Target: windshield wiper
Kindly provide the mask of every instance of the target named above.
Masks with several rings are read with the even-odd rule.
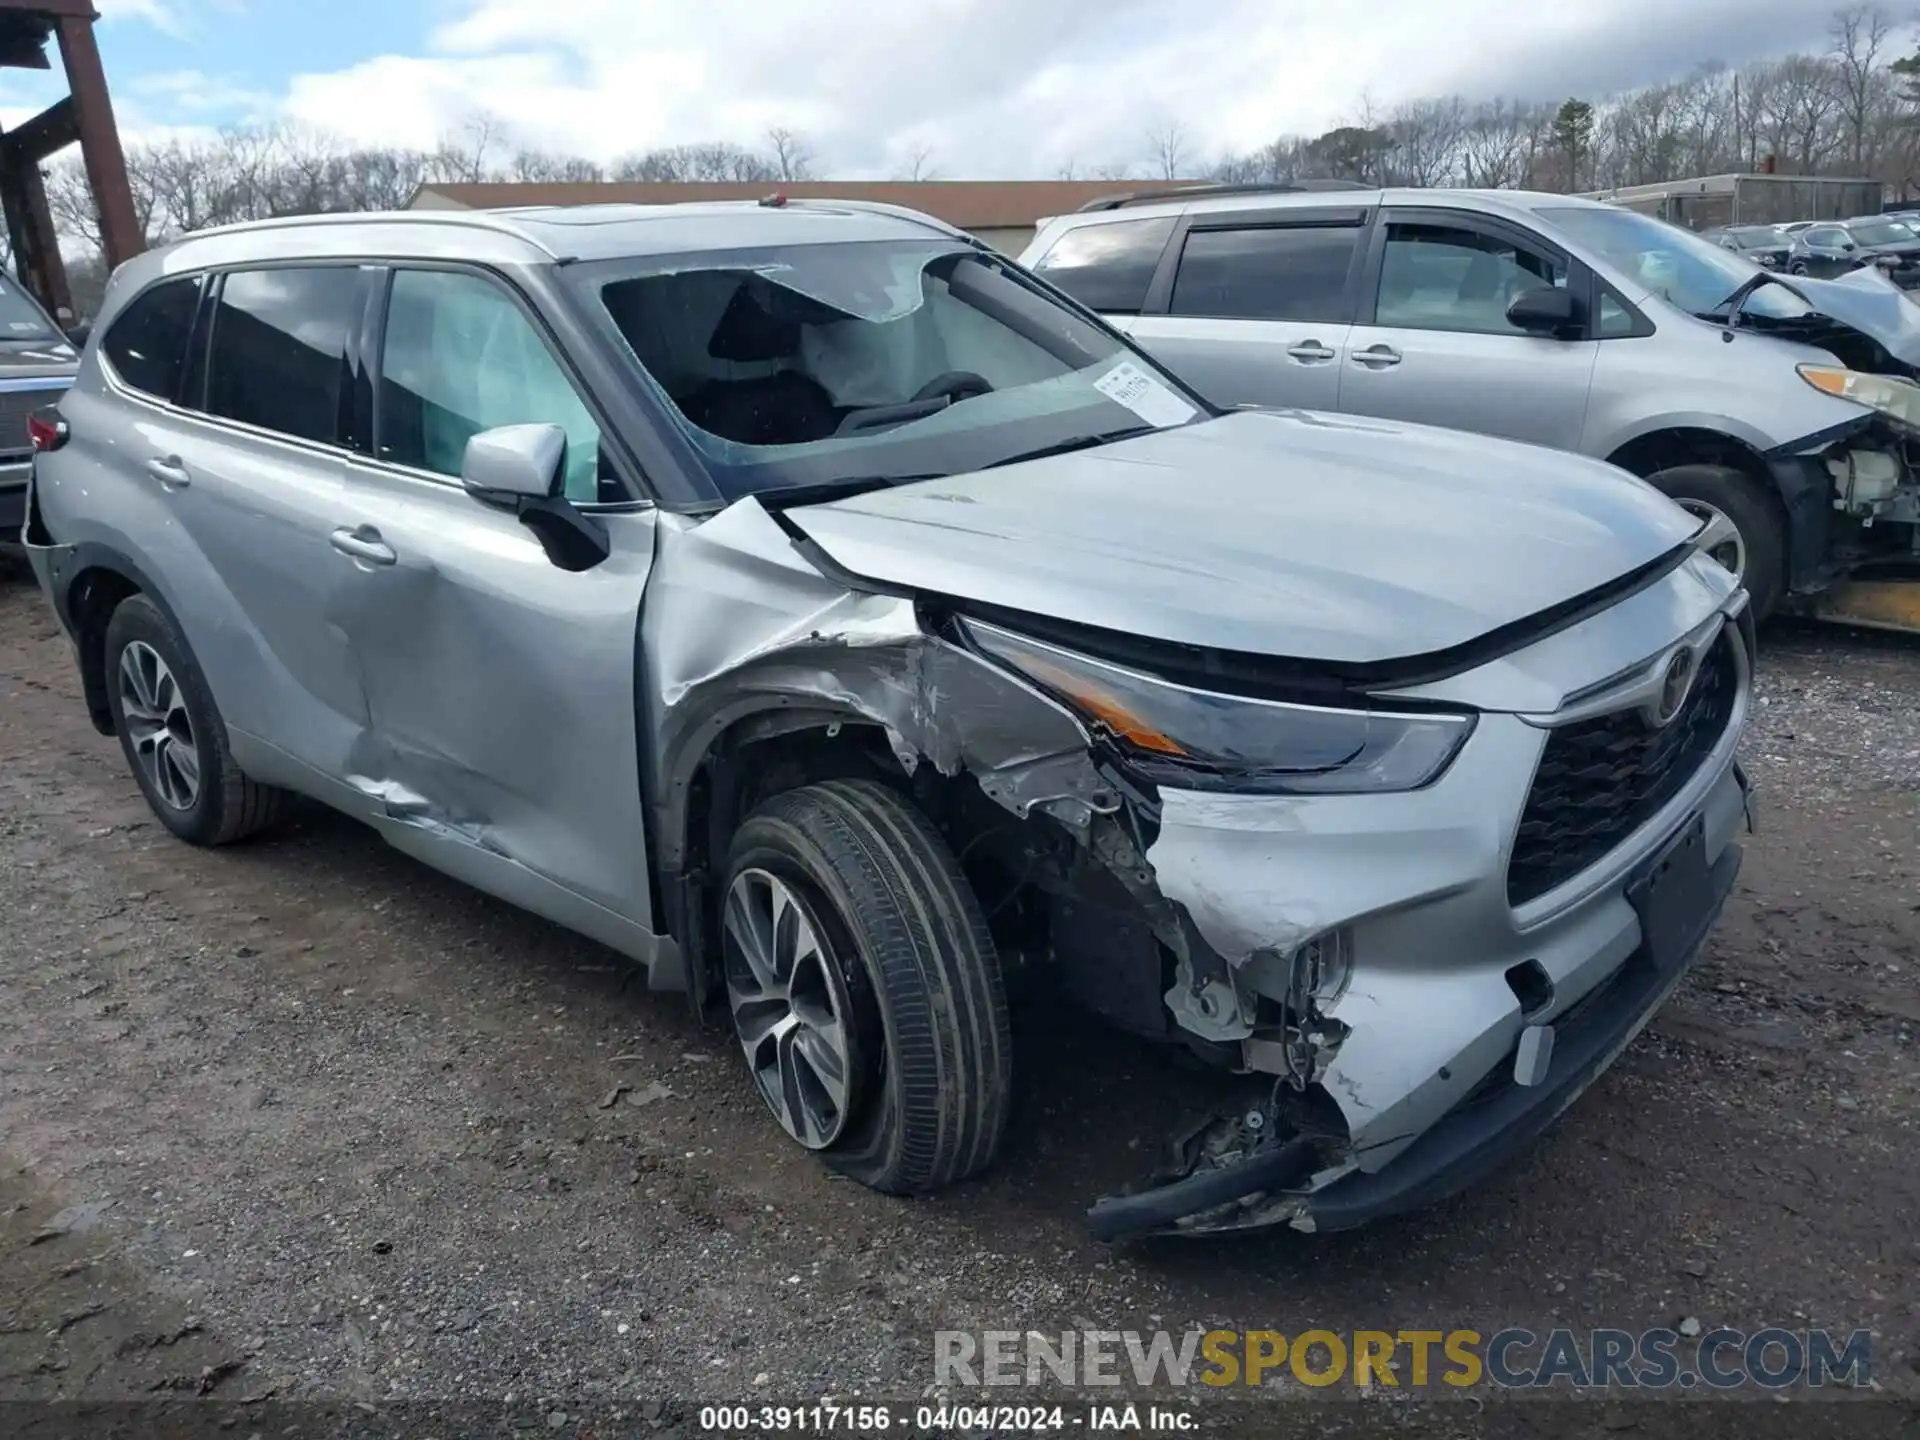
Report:
[[[775,508],[849,496],[888,487],[949,478],[972,471],[950,469],[926,472],[844,477],[798,485],[772,487],[754,493],[763,506]],[[1154,432],[1162,427],[1142,425],[1118,431],[1076,436],[1050,445],[1004,457],[972,469],[985,470],[1090,448]]]
[[[1117,431],[1077,436],[1029,451],[1021,452],[994,461],[979,468],[984,469],[993,468],[1040,459],[1117,442],[1153,432],[1160,428],[1152,425],[1141,425]]]
[[[751,492],[764,508],[776,509],[847,497],[889,487],[909,480],[939,478],[935,476],[908,476],[867,475],[842,477],[799,484],[774,486]]]
[[[1762,269],[1745,281],[1723,300],[1706,312],[1697,312],[1695,317],[1732,327],[1737,324],[1742,309],[1746,301],[1763,286],[1769,283],[1778,283],[1791,290],[1779,276],[1770,271]]]

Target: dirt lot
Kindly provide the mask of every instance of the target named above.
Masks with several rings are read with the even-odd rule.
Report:
[[[152,823],[114,743],[89,729],[65,644],[22,568],[0,569],[0,1402],[210,1395],[212,1405],[327,1404],[488,1399],[540,1429],[568,1430],[596,1412],[692,1432],[696,1399],[923,1396],[934,1328],[1528,1328],[1673,1325],[1873,1328],[1875,1403],[1796,1405],[1795,1434],[1897,1413],[1920,1392],[1920,1154],[1916,1153],[1920,868],[1920,644],[1792,628],[1769,636],[1749,760],[1763,803],[1738,894],[1700,966],[1650,1030],[1544,1142],[1492,1184],[1420,1217],[1357,1235],[1167,1244],[1109,1253],[1080,1230],[1087,1200],[1142,1171],[1194,1092],[1188,1075],[1130,1041],[1016,1012],[1025,1102],[992,1177],[931,1202],[893,1202],[832,1179],[778,1137],[722,1033],[697,1028],[681,1000],[627,987],[612,955],[436,876],[345,821],[314,812],[273,840],[213,853],[179,845]],[[1319,1410],[1467,1432],[1482,1418],[1474,1401],[1418,1412],[1378,1401]],[[1598,1405],[1506,1406],[1585,1419]],[[1784,1406],[1715,1406],[1773,1420]]]

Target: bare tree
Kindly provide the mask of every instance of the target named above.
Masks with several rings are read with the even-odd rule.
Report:
[[[788,181],[804,181],[812,178],[813,150],[800,132],[778,125],[767,132],[767,138],[771,153],[776,178]]]
[[[1383,127],[1390,140],[1389,178],[1394,182],[1423,188],[1444,184],[1458,172],[1461,145],[1466,124],[1466,105],[1458,96],[1441,99],[1418,100],[1398,107],[1387,116]]]
[[[930,181],[938,178],[938,173],[932,162],[932,149],[925,145],[916,145],[909,151],[906,172],[903,178],[912,182]]]
[[[1829,26],[1830,54],[1836,66],[1841,109],[1849,133],[1849,159],[1856,172],[1866,164],[1866,143],[1882,54],[1894,26],[1889,13],[1877,3],[1854,4],[1835,13]]]
[[[1154,127],[1149,133],[1149,160],[1156,178],[1171,180],[1182,178],[1190,157],[1186,130],[1176,121],[1168,121]]]

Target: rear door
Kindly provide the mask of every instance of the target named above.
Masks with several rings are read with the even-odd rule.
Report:
[[[1529,334],[1507,322],[1506,307],[1520,294],[1542,287],[1572,288],[1585,308],[1591,289],[1590,273],[1557,246],[1517,226],[1459,210],[1392,208],[1383,211],[1370,248],[1359,319],[1352,329],[1340,379],[1339,408],[1345,412],[1462,429],[1567,449],[1578,448],[1598,349],[1587,325],[1563,338]]]
[[[1218,406],[1263,406],[1334,410],[1336,406],[1370,212],[1356,207],[1288,207],[1266,211],[1241,209],[1190,214],[1184,219],[1131,333],[1158,358]]]
[[[635,683],[640,605],[653,556],[655,512],[537,311],[515,287],[491,271],[450,267],[396,267],[374,306],[367,343],[373,383],[370,443],[354,458],[328,518],[332,565],[343,586],[335,613],[358,658],[369,699],[373,736],[353,781],[376,803],[375,822],[392,843],[457,876],[645,960],[651,955],[650,900],[638,755]],[[600,565],[577,573],[559,569],[512,510],[484,503],[465,491],[459,477],[467,439],[488,428],[519,423],[558,423],[568,432],[563,494],[606,526],[613,552]]]
[[[344,468],[343,414],[349,399],[348,346],[361,306],[361,271],[349,262],[241,268],[209,277],[175,405],[127,404],[130,419],[114,462],[173,528],[162,574],[246,766],[258,778],[340,798],[323,783],[350,768],[366,723],[366,706],[354,655],[328,611],[334,572],[326,527],[339,505]],[[117,367],[139,368],[139,335],[121,336],[118,321],[102,348]]]

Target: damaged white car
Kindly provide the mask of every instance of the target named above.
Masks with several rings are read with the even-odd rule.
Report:
[[[118,738],[156,816],[185,841],[219,845],[267,827],[293,792],[359,817],[408,854],[617,949],[736,1029],[749,1072],[781,1127],[840,1171],[892,1193],[930,1192],[990,1164],[1017,1095],[1003,972],[1019,966],[1127,1028],[1217,1064],[1223,1105],[1165,1182],[1093,1207],[1096,1234],[1343,1227],[1431,1201],[1486,1173],[1556,1116],[1634,1036],[1692,961],[1732,884],[1748,800],[1734,753],[1749,701],[1747,598],[1678,506],[1599,462],[1443,430],[1300,413],[1217,413],[1088,313],[946,226],[882,206],[767,203],[286,220],[198,234],[119,270],[71,393],[41,416],[24,543],[75,650],[93,723]]]

